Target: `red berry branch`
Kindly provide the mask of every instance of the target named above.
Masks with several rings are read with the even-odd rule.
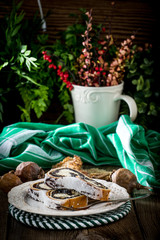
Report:
[[[121,43],[120,47],[117,47],[114,42],[112,35],[106,35],[104,39],[97,41],[98,47],[93,47],[91,34],[93,29],[92,28],[92,9],[86,13],[88,19],[86,22],[86,29],[82,37],[83,41],[82,42],[83,47],[82,51],[80,55],[75,63],[75,69],[77,70],[73,73],[64,63],[61,59],[58,59],[58,65],[54,64],[52,60],[52,56],[59,58],[53,54],[51,55],[47,54],[47,51],[43,51],[43,59],[49,62],[49,68],[57,71],[57,74],[60,78],[66,85],[66,87],[72,90],[74,84],[85,86],[91,86],[95,87],[104,86],[111,86],[120,84],[122,82],[124,75],[126,62],[131,58],[134,53],[131,49],[132,45],[132,41],[136,37],[133,35]],[[117,48],[115,55],[111,60],[111,56],[110,53],[110,49],[113,45]],[[105,34],[106,28],[102,26],[101,32]]]
[[[58,65],[58,67],[54,64],[52,63],[52,59],[50,55],[47,54],[47,51],[44,51],[42,52],[44,60],[48,61],[50,63],[48,67],[49,68],[51,69],[52,68],[55,70],[57,70],[57,74],[60,78],[66,85],[67,88],[69,88],[70,92],[73,88],[72,84],[68,79],[69,75],[68,71],[63,72],[62,70],[62,66],[60,65]]]

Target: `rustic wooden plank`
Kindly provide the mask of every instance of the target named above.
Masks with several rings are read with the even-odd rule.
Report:
[[[116,222],[106,225],[103,226],[90,229],[85,229],[83,230],[77,235],[76,240],[94,239],[95,240],[106,240],[104,239],[111,240],[115,239],[118,240],[141,240],[143,239],[134,211],[133,206],[132,209],[130,213],[127,216],[120,220]]]
[[[7,194],[6,194],[0,190],[0,225],[1,223],[0,232],[0,240],[6,240],[7,230],[7,226],[8,210],[8,203]]]
[[[157,35],[156,26],[158,26],[157,22],[158,16],[157,5],[156,1],[154,4],[149,1],[138,0],[134,1],[117,0],[114,7],[111,6],[111,1],[107,0],[98,0],[100,1],[92,0],[75,0],[64,0],[62,5],[62,1],[56,0],[52,1],[48,0],[41,0],[44,16],[50,9],[51,13],[47,20],[47,32],[49,35],[49,42],[52,43],[57,37],[57,33],[61,30],[65,30],[69,24],[70,25],[74,23],[74,19],[68,16],[71,13],[79,13],[79,9],[82,8],[89,10],[91,7],[93,10],[93,21],[96,23],[108,23],[110,20],[112,23],[112,33],[114,37],[120,41],[124,40],[134,32],[137,32],[136,39],[136,43],[153,42],[157,40]],[[28,0],[24,1],[22,6],[26,13],[26,18],[32,18],[35,12],[39,12],[37,1]],[[0,16],[3,16],[5,12],[11,5],[11,1],[8,0],[6,1],[3,0],[0,6]]]
[[[140,200],[135,202],[135,209],[138,221],[145,239],[148,240],[154,240],[159,239],[160,229],[159,222],[160,224],[160,190],[156,189],[158,190],[155,190],[154,194],[148,198],[144,200]]]
[[[9,232],[7,240],[21,240],[19,239],[28,240],[33,240],[37,239],[42,240],[50,240],[48,239],[57,240],[67,240],[76,239],[77,231],[78,230],[68,230],[64,231],[58,230],[47,230],[32,228],[24,225],[20,223],[13,219],[13,225],[12,229],[13,229],[12,233],[10,232]]]
[[[153,35],[153,26],[155,22],[152,11],[150,11],[148,6],[136,5],[132,5],[133,3],[128,6],[128,8],[123,9],[123,7],[126,3],[123,6],[123,2],[121,2],[114,11],[111,22],[112,22],[112,33],[114,37],[120,40],[122,40],[126,38],[131,34],[136,31],[139,30],[138,34],[137,35],[137,41],[141,42],[144,41],[148,41],[152,39]],[[85,8],[88,7],[90,8],[93,7],[93,21],[96,23],[103,23],[107,16],[109,15],[108,19],[112,17],[110,17],[111,11],[107,9],[109,8],[107,7],[102,7],[105,6],[104,1],[100,1],[97,6],[95,2],[94,5],[90,6],[86,5],[82,0],[81,7]],[[62,24],[63,24],[64,29],[69,25],[71,24],[70,20],[65,14],[61,14],[63,13],[61,6],[56,6],[59,7],[60,11],[59,14],[56,8],[56,13],[53,7],[53,15],[50,16],[47,22],[49,28],[54,22],[57,23],[57,21]],[[77,12],[73,5],[71,6],[73,6],[70,12]],[[139,12],[138,10],[141,9],[146,9],[142,12]],[[54,35],[52,33],[51,38],[53,39]],[[54,31],[58,30],[57,26]],[[110,4],[109,7],[110,9]],[[136,7],[133,6],[138,6]]]

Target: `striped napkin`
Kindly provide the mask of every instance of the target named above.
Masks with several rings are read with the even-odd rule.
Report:
[[[97,166],[105,165],[122,166],[132,171],[137,176],[138,182],[146,186],[159,187],[160,185],[160,137],[160,133],[150,130],[149,129],[146,133],[143,127],[133,123],[128,115],[122,115],[118,121],[103,127],[97,129],[87,124],[81,123],[76,123],[68,125],[54,125],[42,123],[34,123],[20,122],[5,127],[0,135],[0,174],[16,168],[17,165],[24,161],[31,161],[35,162],[44,169],[51,168],[53,165],[62,160],[67,156],[71,156],[76,155],[80,156],[84,163],[88,163]]]

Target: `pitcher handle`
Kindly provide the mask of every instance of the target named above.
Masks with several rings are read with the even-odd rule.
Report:
[[[135,100],[131,97],[127,95],[121,95],[115,99],[116,101],[119,100],[123,100],[128,104],[130,113],[130,117],[133,122],[136,118],[137,116],[138,111],[137,108],[137,106]]]

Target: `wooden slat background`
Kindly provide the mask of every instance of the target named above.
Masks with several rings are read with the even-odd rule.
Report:
[[[119,41],[123,40],[132,34],[136,32],[136,43],[142,43],[149,42],[154,44],[158,44],[157,38],[158,32],[157,33],[158,25],[158,1],[150,0],[119,0],[115,1],[114,8],[111,4],[111,1],[107,0],[46,0],[41,0],[44,16],[49,9],[51,12],[50,16],[47,19],[47,32],[49,35],[49,42],[52,43],[57,38],[56,34],[61,30],[65,30],[67,26],[74,23],[74,19],[68,15],[71,13],[79,13],[79,9],[82,8],[89,10],[91,7],[93,10],[93,19],[94,23],[105,23],[108,24],[111,20],[112,31],[113,37]],[[33,17],[34,13],[39,10],[37,0],[24,0],[22,6],[26,14],[25,18],[29,18]],[[0,17],[4,16],[7,10],[10,9],[12,1],[10,0],[0,0]]]

